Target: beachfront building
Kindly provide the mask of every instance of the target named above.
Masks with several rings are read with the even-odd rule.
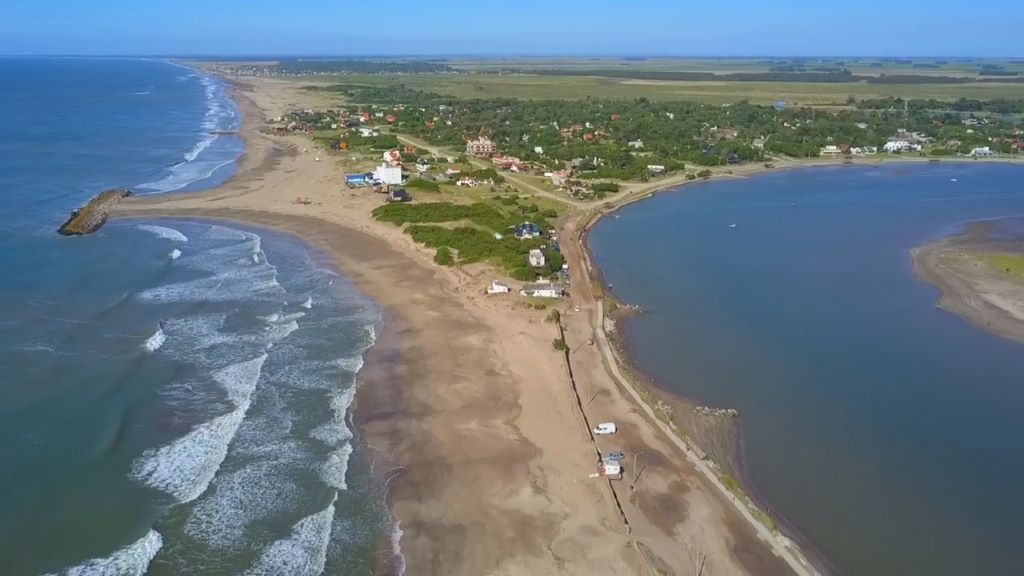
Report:
[[[403,176],[402,167],[389,165],[385,163],[376,168],[372,175],[373,180],[380,184],[395,185],[403,183]]]
[[[347,174],[345,177],[346,185],[350,187],[359,187],[368,186],[372,183],[373,175],[372,173],[361,173],[357,174]]]
[[[520,293],[524,296],[528,297],[543,298],[561,298],[564,294],[561,287],[550,282],[538,282],[536,283],[529,283],[524,285]]]
[[[408,202],[412,200],[411,196],[404,188],[394,187],[389,187],[388,194],[388,202]]]
[[[602,476],[621,479],[622,475],[622,467],[620,461],[607,458],[602,458],[601,463],[599,466],[599,472]]]
[[[468,140],[466,143],[466,153],[472,156],[483,157],[491,156],[497,152],[497,147],[495,143],[485,136],[481,136],[476,139]]]
[[[832,157],[841,155],[842,153],[841,149],[835,145],[828,145],[821,149],[820,154],[822,156],[828,157],[830,156]]]
[[[529,222],[524,222],[524,223],[517,225],[515,229],[515,237],[520,240],[525,239],[540,238],[543,234],[543,230],[536,224]]]
[[[977,147],[971,150],[970,156],[975,157],[992,157],[997,154],[989,148],[991,147],[986,146],[984,147]]]
[[[528,254],[527,258],[530,266],[536,268],[540,268],[546,265],[546,259],[544,254],[541,250],[537,249],[531,249]]]
[[[499,281],[495,280],[490,284],[487,289],[487,294],[506,294],[510,292],[510,289],[508,285]]]
[[[888,153],[902,153],[904,152],[920,150],[921,147],[906,140],[889,140],[882,148]]]

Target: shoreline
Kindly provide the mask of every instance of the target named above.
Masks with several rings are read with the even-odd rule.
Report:
[[[632,305],[619,298],[608,286],[602,270],[594,262],[594,255],[589,243],[589,236],[602,219],[616,212],[624,206],[650,198],[659,193],[680,191],[684,185],[707,181],[695,180],[657,187],[623,203],[603,207],[596,212],[583,217],[583,222],[574,239],[581,250],[585,277],[600,286],[601,293],[596,296],[610,302],[617,309],[609,313],[616,318],[617,328],[612,332],[601,331],[608,344],[612,362],[618,363],[625,375],[621,380],[623,386],[631,389],[637,401],[650,411],[652,402],[641,398],[644,392],[651,395],[655,403],[666,399],[673,408],[693,409],[700,405],[695,399],[679,394],[639,367],[631,355],[628,335],[620,320],[629,313],[616,316],[617,312],[630,309]],[[761,510],[774,510],[770,503],[757,493],[756,486],[744,467],[743,429],[741,420],[731,418],[724,425],[727,434],[731,434],[735,442],[731,445],[709,450],[728,461],[723,465],[716,459],[701,469],[705,475],[716,480],[717,487],[725,494],[733,497],[731,501],[746,514],[751,506]],[[792,556],[786,559],[791,566],[808,569],[808,574],[832,574],[838,572],[820,550],[785,515],[768,513],[774,523],[779,525],[784,529],[771,528],[754,515],[749,515],[748,520],[759,528],[765,527],[770,534],[764,534]],[[650,416],[663,427],[663,432],[679,442],[678,447],[689,455],[703,462],[709,449],[690,438],[696,431],[694,425],[679,427],[672,418],[662,421],[653,411]],[[726,487],[719,477],[718,467],[723,467],[725,473],[738,479],[745,492],[737,496]],[[803,165],[796,165],[788,169],[808,167]],[[780,170],[764,169],[763,173]]]
[[[489,273],[436,268],[429,253],[396,228],[375,221],[367,214],[380,198],[341,190],[339,167],[304,153],[310,142],[301,137],[271,136],[259,132],[260,115],[242,122],[248,160],[224,186],[203,192],[140,197],[120,207],[114,217],[226,219],[290,234],[331,256],[337,267],[382,308],[387,324],[368,354],[352,415],[371,448],[394,458],[395,477],[388,504],[402,531],[401,545],[410,565],[430,567],[439,572],[478,572],[534,573],[562,566],[561,572],[629,570],[639,562],[650,566],[690,566],[693,554],[705,554],[722,573],[813,573],[792,557],[791,543],[780,541],[758,525],[747,510],[697,471],[689,453],[678,453],[623,394],[613,376],[594,372],[590,376],[601,397],[586,412],[601,410],[634,424],[621,441],[642,443],[645,453],[660,456],[643,468],[643,483],[634,489],[622,483],[587,483],[585,473],[592,469],[595,443],[581,428],[566,387],[549,385],[565,378],[565,367],[550,350],[553,326],[544,323],[544,315],[481,296]],[[574,313],[566,337],[575,344],[586,337],[572,324],[588,317]],[[613,494],[623,504],[632,532],[626,532],[612,503]],[[603,353],[584,347],[578,354],[603,369]],[[257,88],[238,87],[262,114]],[[287,201],[299,194],[312,198],[313,208]],[[446,342],[430,336],[435,333],[455,335]],[[487,349],[493,358],[480,358],[480,349]]]
[[[935,304],[936,308],[952,313],[978,328],[1007,339],[1024,342],[1024,278],[1013,278],[986,262],[984,255],[995,253],[1024,254],[1024,245],[1020,236],[1011,241],[996,241],[990,237],[991,229],[1001,221],[1021,221],[1024,217],[1008,216],[1000,219],[967,222],[961,232],[912,249],[909,254],[915,276],[922,282],[936,288],[940,295]]]

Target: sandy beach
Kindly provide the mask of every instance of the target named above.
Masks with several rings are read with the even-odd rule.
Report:
[[[343,188],[344,163],[301,136],[272,136],[261,132],[265,120],[289,109],[327,106],[324,94],[299,90],[299,84],[278,80],[246,79],[233,89],[245,118],[242,135],[247,147],[236,176],[222,187],[205,192],[129,198],[118,207],[114,217],[175,217],[224,219],[292,234],[320,252],[384,309],[384,317],[360,378],[355,420],[377,457],[374,470],[383,478],[393,478],[389,505],[401,528],[400,544],[408,574],[814,574],[790,541],[762,526],[744,502],[731,495],[698,452],[665,427],[632,388],[604,333],[604,299],[583,281],[561,308],[566,341],[572,352],[565,357],[551,348],[559,326],[546,320],[548,312],[526,309],[512,296],[488,297],[483,293],[492,276],[484,267],[442,268],[432,264],[432,253],[414,244],[399,228],[371,219],[370,210],[384,201],[380,194]],[[598,211],[580,209],[562,224],[563,247],[572,270],[591,270],[582,240]],[[599,453],[615,450],[637,455],[620,482],[591,478]],[[620,434],[595,441],[587,425],[616,420]],[[295,204],[296,196],[310,199],[310,204]]]
[[[982,221],[968,224],[963,232],[914,249],[910,251],[915,273],[921,280],[938,288],[942,295],[936,306],[959,315],[979,327],[1008,338],[1024,341],[1024,279],[1010,275],[987,262],[984,255],[1022,251],[1019,237],[1016,242],[994,241],[991,237],[992,221]]]

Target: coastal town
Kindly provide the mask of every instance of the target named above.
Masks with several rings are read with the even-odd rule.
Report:
[[[695,559],[705,572],[816,575],[827,572],[817,550],[752,493],[739,461],[739,410],[700,405],[667,393],[632,365],[621,321],[644,312],[618,299],[593,262],[586,238],[593,224],[629,203],[681,186],[806,166],[1018,162],[1024,145],[1024,101],[864,99],[833,109],[801,107],[782,100],[769,104],[593,99],[577,101],[450,97],[397,85],[378,87],[329,83],[306,85],[307,77],[331,76],[304,66],[285,73],[261,64],[235,65],[234,94],[245,110],[246,161],[227,185],[202,193],[145,197],[112,191],[75,213],[65,228],[73,234],[94,232],[106,219],[162,216],[226,219],[294,234],[325,254],[390,314],[369,356],[360,394],[372,416],[362,430],[394,458],[402,457],[392,507],[410,533],[401,543],[405,557],[469,574],[489,570],[489,559],[453,560],[445,550],[454,529],[486,522],[492,529],[473,534],[473,544],[523,573],[542,573],[553,562],[572,562],[593,572],[688,573]],[[544,529],[545,537],[596,550],[591,556],[522,547],[508,553],[500,534],[533,521],[509,514],[503,503],[510,499],[539,516],[553,502],[564,513]],[[403,394],[403,409],[428,416],[398,423],[377,396],[397,374],[421,375]],[[419,74],[412,68],[379,74]],[[484,477],[491,490],[473,490]],[[412,431],[397,439],[393,427]]]
[[[538,102],[508,99],[462,100],[398,86],[375,88],[353,85],[316,86],[315,92],[344,104],[335,108],[294,110],[269,120],[269,131],[276,134],[302,134],[343,159],[349,171],[344,177],[345,189],[379,192],[388,203],[410,204],[374,209],[374,217],[400,225],[418,242],[436,250],[435,263],[454,267],[489,262],[505,275],[494,282],[527,281],[517,293],[534,298],[559,298],[571,288],[571,273],[560,254],[555,221],[571,210],[623,199],[640,190],[814,162],[874,163],[909,161],[1013,160],[1024,155],[1024,101],[876,99],[850,102],[844,110],[834,112],[792,107],[782,100],[770,105],[634,101]]]

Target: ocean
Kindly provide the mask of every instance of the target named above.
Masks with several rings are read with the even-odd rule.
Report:
[[[392,530],[381,487],[371,476],[372,455],[351,425],[349,412],[364,351],[372,344],[380,310],[308,248],[289,236],[222,223],[169,220],[114,220],[94,236],[63,238],[54,232],[70,211],[104,188],[130,187],[137,195],[199,190],[220,184],[232,175],[244,145],[234,134],[241,119],[222,82],[188,68],[154,59],[0,59],[0,106],[7,114],[0,132],[0,407],[0,569],[4,575],[338,574],[367,573],[375,566]]]
[[[844,574],[954,575],[1019,573],[1024,560],[1019,538],[1024,502],[1020,497],[1024,447],[1024,344],[1000,338],[936,307],[938,291],[914,278],[908,250],[960,230],[966,221],[1024,214],[1024,168],[1009,165],[945,164],[806,169],[688,186],[624,208],[619,218],[602,220],[589,238],[596,262],[620,298],[649,311],[626,322],[625,329],[632,356],[640,368],[666,388],[703,404],[740,410],[746,472],[758,495],[794,526]]]

